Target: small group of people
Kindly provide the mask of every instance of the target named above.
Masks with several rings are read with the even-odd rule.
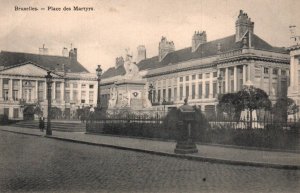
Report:
[[[41,132],[43,132],[45,127],[45,120],[43,116],[40,116],[39,119],[39,128]]]

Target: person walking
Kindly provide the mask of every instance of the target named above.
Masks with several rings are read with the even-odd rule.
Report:
[[[39,119],[39,128],[42,133],[44,130],[45,125],[44,122],[44,118],[42,115]]]

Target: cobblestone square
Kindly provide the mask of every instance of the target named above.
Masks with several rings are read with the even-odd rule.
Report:
[[[286,170],[240,166],[235,166],[194,161],[135,152],[74,143],[39,137],[9,133],[0,131],[0,188],[1,192],[297,192],[300,188],[300,171],[296,170]]]

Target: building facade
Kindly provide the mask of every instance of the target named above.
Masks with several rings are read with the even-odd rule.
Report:
[[[164,36],[159,43],[158,55],[151,58],[146,58],[146,47],[138,46],[138,65],[140,73],[147,82],[145,90],[150,91],[151,95],[149,95],[154,106],[161,108],[166,105],[169,107],[182,105],[185,98],[188,98],[189,104],[199,106],[204,112],[214,112],[218,101],[217,97],[219,93],[223,93],[236,92],[242,89],[246,82],[253,84],[255,87],[263,89],[269,96],[273,102],[279,97],[287,94],[287,90],[289,77],[289,63],[290,59],[288,53],[285,48],[273,47],[254,33],[254,24],[245,12],[241,11],[235,23],[236,33],[230,36],[211,41],[207,41],[207,31],[197,32],[193,33],[191,47],[175,50],[175,45],[173,41],[169,41]],[[125,72],[121,64],[116,64],[116,66],[107,70],[103,75],[103,79],[101,87],[103,98],[110,98],[109,90],[113,82],[122,76]]]
[[[36,54],[9,52],[3,51],[0,54],[0,114],[4,114],[8,115],[9,119],[15,119],[19,120],[26,119],[34,119],[37,109],[40,109],[42,115],[47,117],[47,86],[45,76],[49,70],[53,76],[52,91],[52,107],[56,109],[54,117],[71,119],[76,117],[77,108],[82,108],[88,106],[96,106],[97,98],[97,86],[96,75],[88,72],[77,60],[77,49],[75,48],[70,50],[69,56],[53,56],[41,54]],[[66,52],[66,48],[62,51]]]

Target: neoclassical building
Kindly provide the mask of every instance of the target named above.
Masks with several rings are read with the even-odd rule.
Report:
[[[63,116],[70,119],[76,115],[76,109],[91,105],[95,106],[97,101],[97,86],[96,75],[88,72],[77,60],[77,49],[75,48],[69,51],[63,50],[64,56],[57,56],[47,55],[42,53],[38,54],[22,53],[1,51],[0,56],[0,114],[7,114],[10,119],[33,119],[34,117],[33,111],[34,111],[38,105],[42,111],[44,116],[47,116],[47,89],[45,76],[49,70],[53,76],[52,91],[52,107],[59,109]]]
[[[214,112],[216,108],[218,93],[238,92],[246,82],[264,90],[274,102],[278,96],[287,95],[287,91],[289,76],[289,66],[290,58],[288,53],[285,48],[272,46],[254,33],[254,24],[245,12],[241,10],[235,24],[235,34],[219,39],[211,41],[207,41],[208,34],[204,31],[193,33],[191,40],[191,46],[176,51],[174,41],[168,41],[166,37],[162,37],[158,47],[158,55],[150,58],[146,58],[146,50],[145,46],[139,46],[136,61],[140,73],[146,81],[145,91],[149,91],[152,86],[151,95],[149,95],[154,106],[158,108],[177,106],[182,105],[184,98],[188,98],[189,104],[200,106],[203,111],[208,112]],[[109,90],[113,82],[119,79],[125,74],[123,57],[116,58],[116,66],[109,69],[103,74],[103,80],[101,86],[101,96],[104,103],[110,98]]]

